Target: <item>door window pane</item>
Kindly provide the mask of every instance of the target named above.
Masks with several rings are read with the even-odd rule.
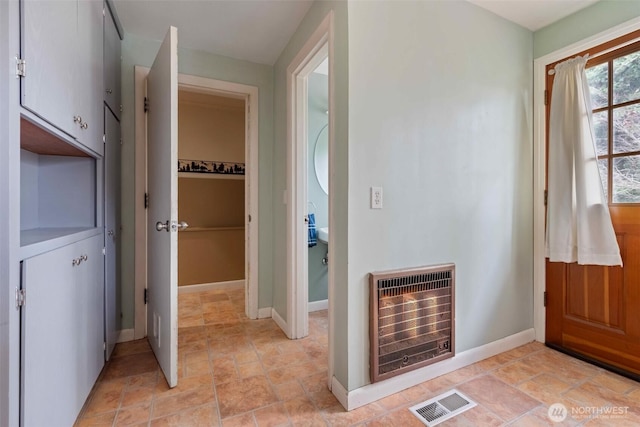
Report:
[[[613,60],[613,100],[614,104],[640,99],[640,52],[635,52]]]
[[[606,200],[608,200],[608,159],[599,159],[598,161],[598,165],[601,179],[605,197]]]
[[[608,106],[608,63],[604,63],[587,69],[586,70],[587,80],[589,85],[591,98],[592,108],[596,109]]]
[[[636,104],[625,107],[613,109],[613,153],[626,153],[640,150],[640,104]]]
[[[608,111],[601,111],[603,112],[593,113],[593,129],[596,146],[597,155],[604,155],[608,154]]]
[[[613,203],[640,203],[640,156],[626,156],[613,159]]]

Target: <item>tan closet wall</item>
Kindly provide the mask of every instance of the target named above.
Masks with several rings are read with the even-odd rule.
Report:
[[[178,235],[178,286],[244,279],[245,258],[244,225],[244,177],[200,174],[195,177],[178,176],[178,206],[180,220],[189,223],[190,227]],[[244,101],[181,91],[179,95],[179,159],[233,162],[244,162]]]

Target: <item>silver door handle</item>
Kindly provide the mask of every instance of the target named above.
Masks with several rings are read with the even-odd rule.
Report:
[[[183,221],[179,223],[176,226],[178,230],[184,230],[188,228],[190,226],[185,222]]]
[[[169,232],[170,230],[170,222],[168,221],[164,222],[158,221],[156,224],[156,230],[159,231],[165,230],[165,231]]]

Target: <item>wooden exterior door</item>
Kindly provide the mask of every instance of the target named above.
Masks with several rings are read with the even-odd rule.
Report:
[[[623,267],[587,266],[546,261],[546,345],[580,356],[627,375],[640,379],[640,193],[632,189],[631,195],[619,196],[621,186],[619,165],[621,160],[635,162],[631,173],[640,178],[640,89],[640,44],[635,43],[599,56],[592,55],[611,49],[613,42],[589,51],[592,56],[587,64],[587,68],[598,65],[607,68],[608,79],[606,83],[600,83],[602,88],[592,88],[592,98],[596,90],[606,91],[606,97],[593,103],[595,128],[607,121],[606,129],[594,130],[599,161],[609,203],[611,216],[623,262]],[[626,98],[615,95],[615,75],[616,59],[631,54],[638,56],[633,66],[638,68],[637,90]],[[621,149],[621,126],[635,127],[639,130],[630,129],[638,135],[637,141],[625,141],[625,146]],[[637,38],[640,34],[630,34],[624,40],[613,41],[621,44]],[[547,76],[547,94],[552,96],[551,91],[553,76]],[[619,118],[625,114],[632,114],[623,121]],[[549,108],[547,104],[547,125],[549,122]],[[552,68],[555,64],[549,64],[548,69]]]

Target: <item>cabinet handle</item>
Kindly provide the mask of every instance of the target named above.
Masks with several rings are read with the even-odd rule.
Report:
[[[82,129],[87,129],[88,127],[88,123],[86,122],[82,122],[84,123],[80,123],[82,124],[80,125]]]
[[[74,116],[73,119],[74,123],[78,123],[82,124],[82,117],[78,115],[76,116]]]
[[[72,266],[79,266],[83,261],[87,261],[88,260],[88,256],[85,254],[79,257],[72,260]]]
[[[88,260],[88,256],[85,254],[81,256],[82,261],[86,261]]]

